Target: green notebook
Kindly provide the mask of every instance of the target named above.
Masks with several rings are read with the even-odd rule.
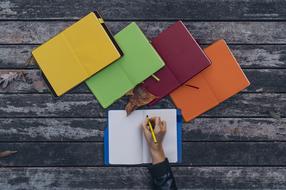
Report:
[[[136,23],[133,22],[126,27],[114,36],[115,40],[123,51],[124,56],[96,74],[92,77],[86,81],[86,83],[101,105],[105,108],[109,106],[115,101],[124,95],[130,90],[143,81],[151,75],[157,71],[165,65],[163,61],[156,51],[145,36]]]

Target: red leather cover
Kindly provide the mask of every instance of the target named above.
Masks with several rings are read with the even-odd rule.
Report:
[[[152,44],[166,64],[167,65],[154,74],[161,80],[157,81],[152,76],[145,80],[142,86],[150,92],[159,98],[150,103],[152,104],[158,101],[180,86],[200,72],[211,64],[211,62],[197,43],[183,23],[179,21],[170,26],[156,37],[152,40]]]

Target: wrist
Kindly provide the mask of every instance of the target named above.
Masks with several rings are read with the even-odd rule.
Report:
[[[155,164],[163,162],[165,159],[165,155],[162,145],[158,145],[158,146],[151,148],[150,151],[152,159],[152,163]]]

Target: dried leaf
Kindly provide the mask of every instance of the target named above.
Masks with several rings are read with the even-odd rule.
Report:
[[[3,78],[2,88],[4,89],[5,88],[8,86],[9,80],[4,80]],[[0,85],[1,83],[2,81],[0,81]]]
[[[16,153],[18,152],[16,151],[12,151],[8,150],[6,151],[0,152],[0,158],[2,158],[7,157]]]
[[[269,115],[273,118],[279,120],[281,119],[281,116],[273,111],[269,111]]]
[[[124,95],[129,96],[133,96],[134,95],[133,90],[135,89],[132,89],[130,90]]]
[[[34,83],[33,81],[33,86],[37,91],[38,92],[45,92],[43,91],[47,88],[46,87],[43,81],[35,81]]]
[[[5,73],[1,75],[0,76],[0,87],[4,89],[8,87],[8,85],[12,83],[14,81],[19,80],[26,81],[25,76],[23,72],[8,72],[10,73]]]
[[[35,58],[32,56],[30,56],[25,63],[25,65],[26,67],[32,64],[35,64],[36,62]]]
[[[158,98],[152,94],[145,89],[138,86],[133,89],[133,95],[131,96],[130,97],[128,102],[125,108],[127,115],[128,115],[138,108],[147,104],[151,102],[155,99]]]

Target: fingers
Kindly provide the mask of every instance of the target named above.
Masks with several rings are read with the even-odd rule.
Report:
[[[145,136],[149,133],[148,121],[148,117],[147,119],[146,117],[142,124],[142,128]]]
[[[160,117],[155,117],[155,125],[156,127],[161,125],[161,121]]]
[[[167,126],[166,121],[160,119],[162,118],[159,117],[153,117],[149,119],[151,122],[155,123],[154,130],[155,134],[162,133],[160,132],[164,133],[166,132],[166,128]],[[149,134],[150,132],[148,121],[148,118],[146,118],[143,122],[143,129],[145,134]]]
[[[161,121],[160,117],[155,117],[155,126],[154,130],[155,134],[159,133],[160,131]]]
[[[162,123],[160,131],[164,133],[166,132],[167,128],[167,126],[166,121],[162,121]]]
[[[160,119],[162,118],[158,117],[156,125],[156,129],[155,127],[154,131],[156,134],[164,132],[166,132],[166,121]]]

